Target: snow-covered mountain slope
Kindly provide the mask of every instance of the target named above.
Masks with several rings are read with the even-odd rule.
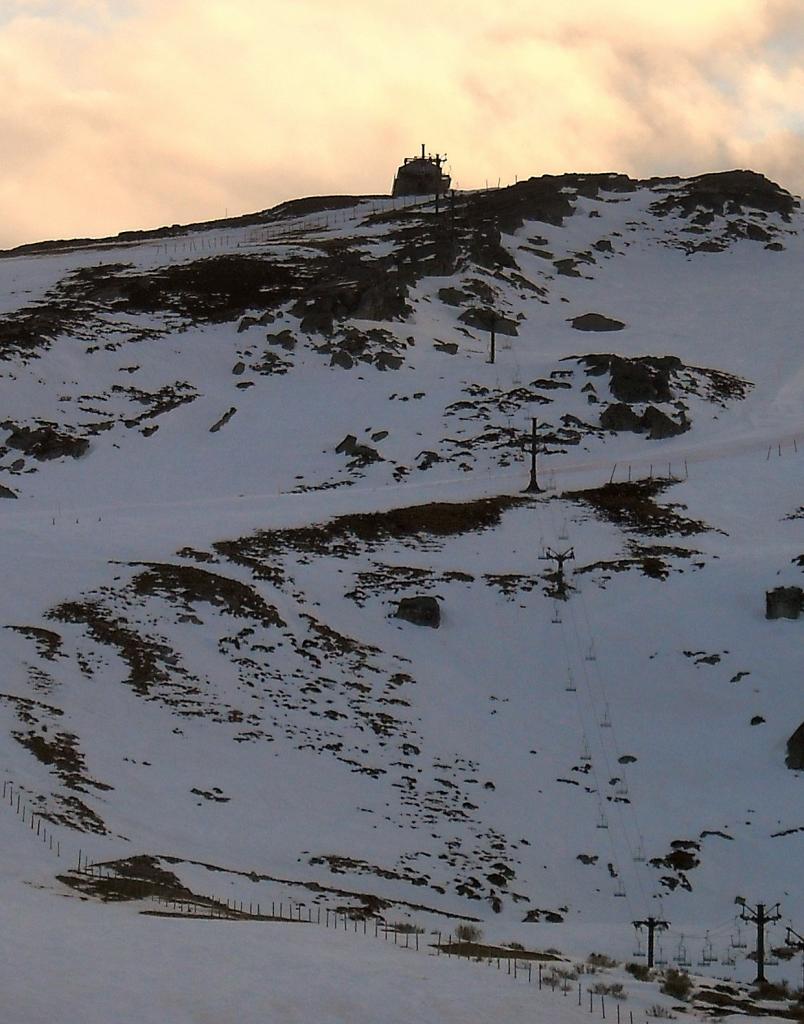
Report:
[[[0,259],[0,323],[4,590],[0,600],[3,776],[35,809],[66,851],[97,863],[152,856],[195,891],[263,903],[289,895],[370,910],[481,919],[490,938],[631,956],[632,920],[663,914],[672,925],[662,949],[669,960],[682,944],[699,960],[707,930],[724,963],[706,970],[749,976],[743,949],[732,950],[734,897],[775,904],[802,930],[804,908],[800,877],[804,822],[801,774],[785,766],[786,741],[804,717],[802,621],[764,619],[766,589],[801,585],[804,362],[801,333],[802,214],[792,197],[756,174],[732,174],[635,182],[618,175],[547,176],[441,205],[341,198],[292,204],[250,219],[123,239],[44,246]],[[434,630],[395,617],[400,599],[437,597],[442,623]],[[540,493],[527,494],[531,419],[538,419]],[[547,554],[574,549],[562,581]]]

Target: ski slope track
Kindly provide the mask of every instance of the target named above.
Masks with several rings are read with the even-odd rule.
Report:
[[[786,765],[787,741],[804,719],[804,619],[765,619],[765,591],[804,585],[804,223],[798,200],[759,174],[739,172],[637,182],[619,174],[548,176],[440,202],[350,196],[302,200],[251,217],[102,239],[46,243],[0,254],[0,558],[0,702],[3,988],[15,1024],[63,1018],[96,1021],[353,1020],[591,1020],[588,1007],[545,1001],[501,972],[435,956],[433,942],[472,920],[489,943],[557,950],[570,964],[597,950],[622,964],[644,951],[631,922],[660,917],[659,959],[734,992],[754,978],[751,925],[735,919],[735,897],[780,908],[767,948],[784,951],[787,924],[804,933],[804,775]],[[349,925],[343,934],[259,920],[216,920],[232,907],[281,904],[314,921],[336,910]],[[636,1019],[675,1001],[613,967]],[[371,936],[383,921],[424,928],[419,961]],[[148,916],[159,896],[213,909],[191,921]],[[400,600],[436,598],[438,629],[398,617]],[[802,956],[788,951],[766,974],[799,986]],[[539,491],[526,492],[535,419]]]

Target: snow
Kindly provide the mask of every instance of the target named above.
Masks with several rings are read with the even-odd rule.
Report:
[[[739,240],[723,253],[685,253],[674,247],[682,225],[649,212],[655,194],[644,188],[606,203],[583,199],[561,228],[533,222],[503,240],[548,300],[493,277],[502,310],[525,315],[518,338],[501,340],[492,365],[483,333],[467,334],[437,292],[480,273],[424,279],[414,288],[407,322],[374,324],[407,345],[400,370],[332,367],[287,309],[270,326],[197,325],[148,340],[126,341],[123,328],[164,326],[159,314],[124,318],[103,310],[99,340],[62,336],[37,358],[0,365],[4,418],[19,424],[45,420],[70,429],[114,421],[92,437],[89,455],[11,468],[19,451],[1,457],[2,482],[20,495],[2,505],[0,624],[56,630],[64,646],[50,661],[18,631],[2,630],[0,714],[3,779],[53,813],[70,788],[14,738],[14,733],[75,734],[91,780],[76,794],[107,823],[107,836],[57,826],[64,871],[82,854],[97,864],[139,854],[167,857],[183,884],[215,898],[334,907],[370,893],[393,902],[388,916],[449,932],[459,914],[480,918],[487,940],[633,959],[633,920],[659,913],[672,923],[660,944],[668,961],[684,942],[700,975],[752,978],[752,963],[698,965],[707,933],[722,957],[735,934],[734,897],[783,906],[769,945],[783,943],[785,923],[804,922],[802,779],[784,767],[785,741],[801,719],[802,623],[764,620],[764,590],[800,581],[801,530],[804,374],[800,338],[801,216],[781,230],[786,252]],[[99,905],[54,880],[55,858],[0,805],[2,977],[6,1020],[28,1024],[51,1018],[124,1021],[335,1020],[580,1020],[571,999],[537,993],[485,966],[394,948],[369,936],[273,923],[157,919],[130,905]],[[213,554],[215,542],[433,502],[521,495],[529,468],[521,456],[477,442],[455,459],[447,440],[474,437],[488,424],[528,433],[531,414],[554,426],[563,414],[594,419],[574,354],[665,355],[744,377],[754,385],[745,398],[717,404],[689,396],[692,431],[663,441],[593,432],[540,458],[547,494],[504,512],[494,529],[417,540],[385,538],[349,552],[282,550],[268,560],[282,580]],[[0,260],[0,314],[40,300],[74,269],[124,262],[141,271],[224,251],[307,260],[309,238],[353,238],[376,257],[392,250],[385,225],[370,218],[393,204],[374,201],[348,211],[297,218],[275,227],[200,231],[183,238]],[[158,687],[147,701],[128,684],[125,660],[79,625],[52,620],[47,611],[83,595],[102,602],[177,653],[194,713],[184,717]],[[679,480],[656,500],[712,528],[690,537],[630,535],[563,493],[670,471]],[[250,586],[282,616],[283,628],[236,620],[210,604],[192,603],[193,622],[165,595],[133,596],[144,563],[194,565]],[[544,595],[542,548],[575,548],[575,568],[630,557],[629,542],[691,549],[690,557],[669,554],[667,579],[607,568],[572,574],[573,596],[559,607]],[[575,368],[571,388],[544,392],[552,401],[500,411],[489,401],[473,420],[446,411],[475,385],[502,392]],[[150,437],[123,422],[146,408],[114,385],[154,392],[179,380],[192,385],[195,399],[147,422],[160,425]],[[488,872],[496,858],[517,872],[499,912],[456,891],[456,881]],[[616,252],[568,279],[522,247],[536,233],[557,260],[611,237]],[[676,842],[699,842],[701,865],[688,871],[692,892],[660,886],[661,870],[633,856],[666,857]],[[393,619],[397,595],[430,592],[442,601],[443,626],[432,632]],[[261,376],[252,369],[269,333],[286,328],[299,339],[286,375]],[[573,331],[567,320],[591,309],[626,321],[626,330],[602,336]],[[352,470],[334,447],[348,433],[377,448],[384,461]],[[369,650],[358,655],[320,648],[310,616]],[[670,1004],[658,991],[614,972],[628,986],[630,1010]],[[333,871],[320,858],[334,855],[385,869]],[[392,736],[373,731],[363,713],[396,718]],[[533,908],[561,913],[562,923],[523,923]],[[767,969],[798,984],[799,961]],[[300,683],[323,678],[321,695],[300,699]],[[33,726],[12,697],[37,701]],[[425,472],[414,467],[426,450],[443,459]],[[189,547],[218,559],[200,563],[176,553]],[[238,412],[217,434],[208,430],[232,405]],[[433,348],[433,338],[459,345],[454,357]],[[233,637],[269,675],[243,663]],[[628,803],[613,801],[617,778],[626,782]],[[592,378],[601,402],[609,400],[604,378]]]

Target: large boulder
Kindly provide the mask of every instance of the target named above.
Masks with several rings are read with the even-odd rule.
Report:
[[[429,596],[418,596],[400,599],[395,617],[403,619],[416,625],[436,628],[440,627],[440,607],[436,598]]]
[[[570,319],[569,321],[574,329],[584,331],[604,332],[609,331],[618,331],[624,329],[625,324],[620,321],[595,312],[590,312]],[[610,242],[608,251],[611,251]],[[598,246],[602,244],[598,242]]]
[[[771,619],[785,618],[797,619],[804,608],[804,590],[796,585],[789,587],[779,587],[766,593],[766,618]]]
[[[787,741],[787,751],[786,764],[788,768],[795,770],[804,770],[804,721]]]
[[[677,422],[661,410],[653,406],[648,406],[645,410],[642,417],[643,428],[647,431],[649,439],[656,440],[676,436],[690,429],[690,424],[682,414],[681,422]]]

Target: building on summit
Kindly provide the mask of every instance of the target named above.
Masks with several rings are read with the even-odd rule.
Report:
[[[392,193],[393,197],[417,195],[438,195],[446,193],[450,189],[451,177],[440,169],[446,160],[446,155],[426,155],[425,147],[423,143],[421,156],[405,158],[403,165],[399,167],[394,181]]]

